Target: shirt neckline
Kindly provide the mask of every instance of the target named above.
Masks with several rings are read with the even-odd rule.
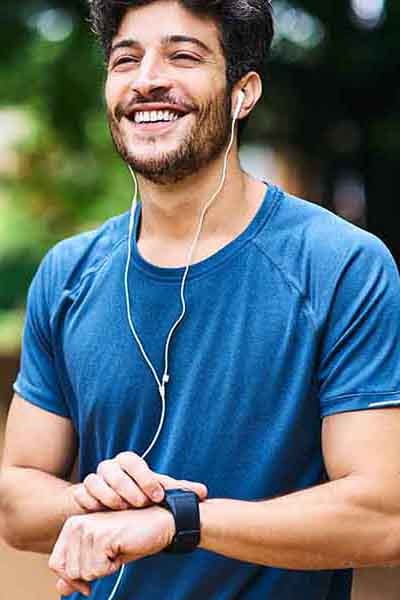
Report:
[[[267,221],[272,212],[278,196],[279,187],[270,183],[263,179],[261,181],[268,185],[263,201],[256,214],[243,232],[226,245],[209,257],[190,266],[187,278],[192,280],[201,276],[217,267],[235,254],[246,244],[257,235],[258,232]],[[153,264],[144,259],[140,253],[137,246],[137,241],[142,212],[142,205],[139,200],[135,208],[132,247],[132,260],[134,268],[143,272],[151,278],[164,281],[175,282],[181,281],[185,271],[185,267],[161,267]]]

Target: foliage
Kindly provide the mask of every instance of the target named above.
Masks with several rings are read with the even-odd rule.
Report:
[[[0,65],[1,96],[0,109],[18,109],[22,121],[28,124],[9,150],[12,166],[5,168],[0,159],[0,276],[3,283],[0,290],[0,310],[20,310],[24,303],[29,282],[43,253],[59,239],[92,227],[129,207],[131,184],[125,168],[113,150],[104,114],[103,85],[104,72],[101,53],[90,34],[84,0],[26,0],[22,3],[2,0],[0,11],[0,44],[4,58]],[[326,195],[321,199],[329,205],[333,180],[342,170],[355,169],[362,174],[367,185],[371,228],[394,246],[397,232],[389,216],[396,200],[397,175],[395,163],[400,150],[399,117],[400,96],[397,81],[400,15],[400,3],[387,1],[385,18],[376,27],[363,27],[352,18],[348,2],[344,0],[304,0],[290,3],[276,0],[273,4],[281,24],[265,80],[264,95],[245,135],[246,140],[297,148],[319,167]]]

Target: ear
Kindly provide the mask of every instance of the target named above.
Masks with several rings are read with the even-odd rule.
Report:
[[[245,96],[238,118],[240,119],[244,118],[250,114],[262,95],[263,88],[261,79],[258,73],[254,71],[249,73],[243,78],[235,84],[232,94],[233,106],[236,107],[241,97],[239,92],[243,89]]]

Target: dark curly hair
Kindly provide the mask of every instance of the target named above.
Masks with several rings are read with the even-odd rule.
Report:
[[[274,25],[272,8],[270,0],[178,0],[182,6],[195,14],[212,18],[218,26],[220,34],[220,44],[227,64],[226,75],[228,93],[231,93],[235,84],[250,71],[256,71],[262,77],[274,34]],[[113,39],[117,33],[125,13],[129,8],[143,6],[149,4],[157,0],[88,0],[90,11],[89,22],[103,49],[106,61],[108,62]],[[238,122],[238,143],[240,146],[241,136],[249,117]]]

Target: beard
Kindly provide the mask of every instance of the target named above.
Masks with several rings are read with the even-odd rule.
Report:
[[[124,161],[129,164],[134,171],[153,183],[160,185],[167,185],[174,184],[196,173],[218,158],[227,147],[231,132],[232,123],[230,118],[232,107],[231,95],[226,89],[211,101],[202,112],[194,111],[186,119],[191,119],[193,123],[189,129],[186,123],[186,129],[181,140],[169,133],[170,144],[173,145],[175,140],[176,147],[166,152],[157,149],[157,136],[147,134],[143,147],[153,146],[154,150],[153,156],[141,156],[139,152],[135,152],[135,148],[140,148],[140,137],[135,144],[130,131],[126,133],[120,126],[121,120],[126,113],[121,105],[117,106],[114,116],[109,109],[107,115],[110,131],[116,150]],[[185,129],[177,120],[175,127]],[[177,135],[182,137],[182,132]]]

